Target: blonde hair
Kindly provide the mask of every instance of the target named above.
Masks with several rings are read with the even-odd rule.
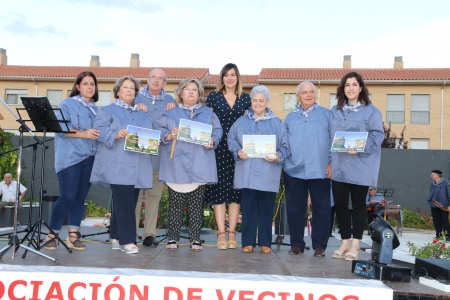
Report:
[[[202,82],[195,78],[189,78],[180,82],[175,92],[175,101],[176,105],[177,105],[184,102],[183,101],[181,97],[181,93],[182,93],[184,88],[191,82],[196,84],[198,88],[199,96],[198,102],[203,105],[205,104],[204,92],[204,88]]]

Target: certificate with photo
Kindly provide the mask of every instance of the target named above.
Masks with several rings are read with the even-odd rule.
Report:
[[[135,152],[146,154],[157,155],[159,147],[160,137],[161,132],[156,130],[140,127],[129,125],[128,124],[127,129],[129,133],[125,139],[124,148],[125,150]]]
[[[180,119],[179,129],[178,133],[177,140],[183,141],[200,145],[204,146],[208,146],[210,145],[212,130],[212,125],[199,122],[192,121],[187,119]]]
[[[332,145],[331,150],[333,152],[345,152],[349,151],[364,152],[367,139],[368,135],[368,132],[347,132],[337,131],[334,136]]]
[[[249,158],[254,158],[275,157],[276,155],[276,135],[243,135],[243,150]]]

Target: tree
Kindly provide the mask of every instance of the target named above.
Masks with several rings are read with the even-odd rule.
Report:
[[[382,148],[403,149],[408,149],[408,141],[405,141],[404,137],[404,133],[406,128],[406,124],[403,128],[400,135],[400,138],[397,138],[397,136],[393,131],[392,133],[391,123],[389,122],[387,126],[383,121],[384,134],[385,136],[383,141],[381,145]]]
[[[3,152],[11,151],[14,147],[10,139],[14,134],[6,132],[1,128],[0,129],[0,175],[2,179],[5,173],[11,173],[14,179],[17,175],[18,160],[18,156],[17,152],[13,151],[3,154]]]

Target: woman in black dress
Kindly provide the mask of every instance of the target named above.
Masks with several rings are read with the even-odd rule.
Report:
[[[242,82],[238,68],[235,64],[229,63],[222,68],[219,76],[216,91],[210,93],[206,101],[206,105],[212,109],[219,118],[223,131],[223,136],[215,152],[218,175],[218,183],[207,187],[205,200],[213,205],[218,232],[217,237],[217,245],[218,249],[233,249],[237,247],[236,236],[236,225],[239,217],[240,207],[240,191],[233,189],[235,161],[227,146],[227,137],[229,130],[236,120],[251,106],[250,97],[248,94],[242,92]],[[226,241],[225,230],[225,225],[226,205],[228,205],[228,242]]]

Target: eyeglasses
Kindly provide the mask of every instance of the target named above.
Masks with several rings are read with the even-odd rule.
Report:
[[[149,79],[159,81],[164,81],[164,78],[162,77],[153,76]]]
[[[198,89],[193,88],[195,89],[193,89],[185,88],[184,87],[183,92],[188,93],[192,92],[193,93],[198,92]]]

